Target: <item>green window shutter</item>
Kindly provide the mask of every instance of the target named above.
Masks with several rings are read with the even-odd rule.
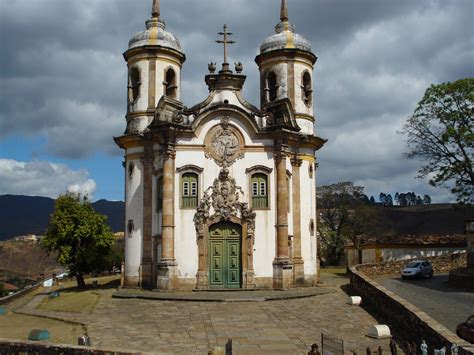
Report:
[[[252,208],[268,208],[268,176],[265,174],[260,173],[252,175],[251,181],[252,191]]]
[[[186,173],[182,175],[182,191],[181,195],[182,201],[182,208],[192,208],[197,207],[198,201],[198,178],[197,174],[193,173]]]

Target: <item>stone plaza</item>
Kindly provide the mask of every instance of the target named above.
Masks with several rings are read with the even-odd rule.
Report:
[[[223,347],[230,337],[233,341],[234,354],[306,354],[313,343],[321,344],[321,332],[343,339],[346,353],[353,350],[363,354],[368,346],[375,351],[379,346],[389,353],[389,339],[377,340],[367,337],[369,327],[377,323],[363,308],[346,304],[349,296],[340,288],[348,279],[332,274],[323,274],[324,287],[315,288],[316,296],[262,302],[260,291],[246,292],[247,301],[227,302],[205,302],[169,301],[113,298],[116,289],[96,290],[102,295],[94,310],[89,314],[46,312],[35,309],[42,296],[38,297],[18,311],[38,316],[51,317],[68,321],[82,323],[91,339],[93,347],[119,351],[137,351],[155,353],[166,353],[207,354],[209,350],[217,346]],[[269,294],[279,291],[265,291]]]

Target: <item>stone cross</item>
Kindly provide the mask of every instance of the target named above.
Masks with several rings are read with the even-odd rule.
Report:
[[[159,18],[160,16],[160,0],[153,0],[152,11],[152,17],[155,18]]]
[[[286,0],[282,0],[281,7],[281,11],[280,18],[282,22],[285,22],[289,20],[288,9],[287,5],[287,1]]]
[[[216,43],[223,44],[224,50],[224,56],[223,71],[230,71],[229,69],[229,65],[227,61],[227,45],[230,44],[234,44],[235,42],[236,41],[229,40],[228,37],[234,33],[228,32],[227,31],[227,26],[225,23],[223,27],[223,32],[219,32],[218,34],[223,36],[223,40],[216,40]]]

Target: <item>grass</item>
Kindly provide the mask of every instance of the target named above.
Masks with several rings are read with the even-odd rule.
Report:
[[[94,309],[101,296],[97,291],[87,290],[85,291],[72,291],[60,292],[60,296],[56,298],[50,298],[46,297],[38,307],[38,310],[53,312],[87,313],[91,313]]]
[[[60,287],[55,287],[54,290],[59,291],[60,296],[56,298],[45,298],[42,303],[38,306],[38,310],[58,312],[81,313],[92,313],[101,297],[104,289],[117,288],[120,276],[105,276],[107,277],[94,278],[90,278],[85,281],[89,288],[84,290],[78,289],[75,280],[68,280],[62,283]],[[97,281],[98,287],[93,289],[91,285],[93,281]]]
[[[47,329],[50,333],[52,339],[48,343],[65,344],[77,344],[77,337],[84,335],[84,328],[80,325],[75,325],[59,321],[43,318],[20,315],[9,312],[4,316],[0,316],[0,337],[6,339],[22,340],[26,341],[29,333],[32,329]]]
[[[346,277],[346,267],[342,267],[336,266],[335,267],[331,267],[323,268],[320,269],[321,273],[332,274],[343,277]]]

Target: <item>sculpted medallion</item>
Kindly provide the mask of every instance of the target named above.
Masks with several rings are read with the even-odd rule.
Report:
[[[243,157],[241,137],[239,140],[239,134],[236,129],[229,124],[229,118],[225,115],[221,120],[221,124],[210,131],[208,136],[206,139],[206,146],[205,151],[207,159],[208,158],[214,159],[217,164],[222,167],[229,167],[238,159],[244,158]]]

